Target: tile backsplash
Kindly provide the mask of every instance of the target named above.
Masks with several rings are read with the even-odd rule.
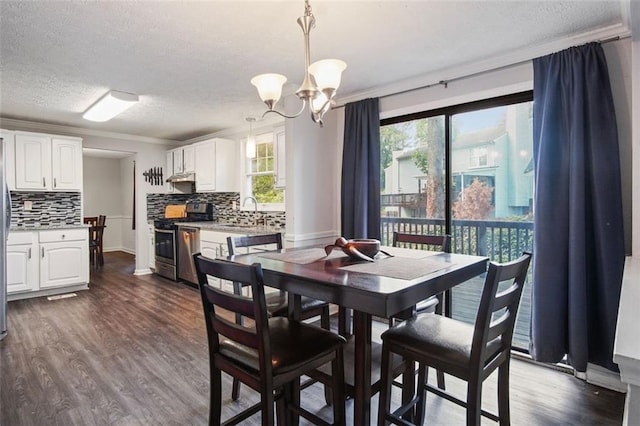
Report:
[[[25,192],[11,191],[11,200],[12,204],[11,211],[12,217],[11,222],[11,226],[15,228],[64,225],[76,225],[82,223],[81,212],[81,194],[78,192]],[[25,210],[25,202],[32,202],[31,210]]]
[[[243,224],[250,224],[254,223],[255,219],[264,218],[270,226],[285,226],[285,212],[264,212],[258,211],[257,215],[252,211],[243,211],[239,209],[240,205],[240,194],[236,192],[228,192],[226,193],[204,193],[182,194],[169,194],[165,193],[147,194],[147,219],[150,220],[163,217],[165,206],[171,204],[184,204],[187,202],[209,202],[213,204],[215,208],[217,219],[220,222]],[[233,211],[233,202],[237,203],[238,209]]]

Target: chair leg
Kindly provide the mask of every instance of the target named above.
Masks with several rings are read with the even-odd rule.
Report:
[[[468,381],[467,398],[467,426],[480,426],[481,422],[481,405],[482,385],[482,381],[476,378]]]
[[[262,426],[274,426],[274,394],[272,389],[265,389],[265,391],[261,392],[261,404]]]
[[[390,404],[392,384],[393,380],[392,373],[392,367],[390,361],[390,349],[387,344],[383,343],[381,362],[381,368],[380,372],[381,378],[381,385],[379,395],[378,420],[378,426],[384,426],[390,423],[386,419],[386,415],[390,413]]]
[[[498,368],[498,410],[501,426],[510,425],[510,419],[509,396],[510,393],[509,388],[509,359]]]
[[[210,389],[210,402],[209,425],[220,425],[221,423],[222,402],[221,399],[221,370],[217,369],[211,364],[210,369],[211,367],[210,382],[211,380]]]
[[[241,384],[239,380],[235,378],[233,379],[232,388],[232,399],[233,401],[237,401],[239,398],[240,390],[240,386]]]
[[[333,425],[346,425],[345,402],[344,377],[343,348],[339,347],[336,351],[336,357],[332,362],[332,385],[331,392],[333,395]]]
[[[426,386],[428,379],[428,366],[419,363],[418,369],[417,388],[417,392],[418,400],[416,403],[414,421],[415,419],[415,424],[420,425],[424,423],[426,411],[426,406],[427,390]]]
[[[442,371],[438,370],[436,370],[437,376],[437,384],[438,388],[444,390],[446,389],[445,382],[444,374]]]

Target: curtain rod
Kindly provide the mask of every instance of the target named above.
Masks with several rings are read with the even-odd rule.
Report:
[[[413,88],[403,90],[396,92],[378,96],[379,99],[383,99],[389,97],[403,94],[436,86],[443,85],[446,89],[450,82],[456,81],[468,78],[499,70],[510,67],[527,63],[534,59],[534,58],[524,60],[496,67],[453,78],[432,83]],[[601,40],[596,40],[596,42],[603,44],[631,37],[630,35],[620,35]],[[332,107],[332,109],[344,108],[345,104]]]

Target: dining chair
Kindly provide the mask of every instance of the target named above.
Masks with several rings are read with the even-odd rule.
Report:
[[[98,225],[98,217],[96,216],[92,217],[84,217],[83,219],[83,223],[91,226],[95,226]]]
[[[316,424],[330,424],[300,406],[300,376],[305,375],[319,381],[332,388],[333,424],[345,425],[345,409],[343,347],[346,342],[343,337],[324,329],[285,317],[274,317],[269,315],[264,289],[263,272],[260,264],[243,265],[225,260],[207,258],[199,254],[193,255],[197,273],[208,338],[210,369],[210,402],[209,425],[220,425],[222,410],[221,372],[226,373],[246,384],[260,394],[260,402],[248,408],[224,423],[229,425],[238,424],[257,412],[262,411],[262,425],[274,425],[274,400],[276,404],[278,424],[292,424],[299,415]],[[213,287],[208,284],[208,276],[240,283],[251,288],[250,296],[228,292]],[[239,324],[224,314],[225,310],[251,319],[248,325]],[[331,362],[331,374],[319,372],[317,368]]]
[[[440,251],[448,253],[451,251],[451,238],[449,234],[440,235],[403,233],[394,231],[392,237],[392,246],[396,247],[415,248],[423,250],[429,250]],[[415,308],[416,314],[434,312],[439,315],[444,315],[451,316],[451,291],[449,290],[428,298],[417,303]],[[444,374],[441,370],[437,370],[437,385],[442,390],[446,389]],[[389,320],[389,327],[391,327],[402,318],[393,315]]]
[[[255,248],[259,246],[267,246],[276,250],[279,250],[283,248],[281,232],[269,234],[246,236],[231,236],[227,237],[228,252],[230,256],[238,254],[238,249],[243,248]],[[330,329],[330,319],[329,304],[323,301],[307,297],[301,296],[299,318],[299,320],[304,320],[320,316],[321,327],[328,330]],[[285,291],[271,291],[265,295],[269,315],[276,317],[285,317],[289,316],[289,309],[288,296]],[[240,385],[238,380],[234,379],[232,391],[232,399],[235,400],[239,399]],[[234,293],[240,295],[244,286],[241,282],[233,282]],[[236,315],[236,323],[241,324],[242,318],[240,315]],[[330,394],[326,393],[327,402]]]
[[[466,425],[480,426],[481,414],[504,425],[510,425],[509,404],[509,371],[511,346],[516,316],[532,254],[525,252],[519,259],[505,263],[490,262],[486,276],[476,319],[474,325],[438,315],[422,315],[387,330],[381,336],[383,343],[381,366],[382,383],[379,403],[378,426],[390,423],[406,425],[411,418],[420,426],[424,421],[426,404],[426,395],[428,391],[466,408]],[[408,363],[418,362],[417,391],[414,398],[408,403],[391,412],[390,407],[391,384],[394,379],[389,360],[393,354],[401,356]],[[467,393],[465,402],[446,392],[428,384],[428,366],[443,371],[467,382]],[[482,384],[484,380],[498,368],[498,416],[481,409]]]
[[[425,249],[445,252],[447,253],[451,252],[451,238],[449,234],[441,235],[429,235],[394,232],[392,238],[392,247],[399,247]],[[416,306],[416,313],[430,312],[434,312],[441,315],[445,314],[450,317],[450,291],[436,295],[419,302]],[[391,317],[389,320],[389,326],[393,326],[397,317]]]
[[[103,242],[104,226],[96,225],[92,225],[89,229],[89,239],[90,261],[93,266],[104,266],[103,246]]]

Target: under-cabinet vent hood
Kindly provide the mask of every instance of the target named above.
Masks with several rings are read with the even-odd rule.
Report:
[[[167,182],[173,183],[190,182],[195,182],[195,173],[183,173],[179,174],[175,174],[167,178]]]

